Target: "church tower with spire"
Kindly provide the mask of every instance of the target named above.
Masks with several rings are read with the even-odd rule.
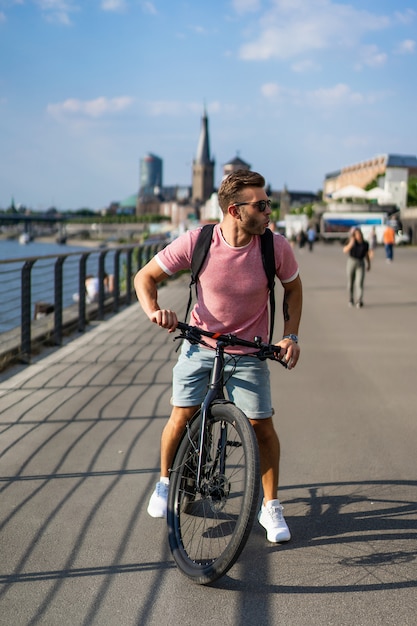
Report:
[[[198,144],[196,157],[193,162],[192,185],[192,202],[197,206],[202,204],[211,197],[214,190],[214,175],[215,161],[210,159],[210,151],[208,125],[208,119],[206,111],[204,110],[201,126],[201,130]]]

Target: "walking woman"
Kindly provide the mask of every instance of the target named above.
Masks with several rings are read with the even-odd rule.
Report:
[[[354,228],[348,242],[343,249],[343,253],[348,254],[347,269],[349,300],[349,306],[354,306],[355,302],[355,295],[357,295],[356,306],[360,309],[363,305],[363,299],[365,272],[365,260],[366,262],[366,270],[370,270],[369,244],[364,239],[362,232],[360,228]]]

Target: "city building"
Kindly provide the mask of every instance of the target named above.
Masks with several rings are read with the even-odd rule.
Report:
[[[271,197],[278,200],[280,207],[280,218],[281,220],[292,211],[301,207],[318,202],[320,199],[318,195],[307,191],[289,191],[285,185],[281,192],[272,192]]]
[[[242,169],[245,170],[251,170],[251,164],[247,163],[240,158],[238,154],[235,157],[223,165],[223,178],[227,177],[227,176],[235,171]]]
[[[332,194],[350,185],[354,185],[363,189],[377,180],[377,186],[381,188],[391,200],[392,204],[403,210],[407,205],[408,177],[417,175],[417,160],[416,156],[386,154],[352,165],[346,166],[341,169],[326,175],[323,187],[323,201],[332,202]]]
[[[201,124],[201,128],[197,150],[196,157],[193,162],[192,177],[192,201],[197,210],[198,207],[209,199],[214,190],[214,177],[215,161],[210,158],[210,148],[208,124],[208,119],[206,111],[204,111]]]
[[[152,195],[162,188],[163,182],[163,162],[161,158],[149,152],[145,157],[140,160],[140,188],[139,193],[144,196],[147,195]]]

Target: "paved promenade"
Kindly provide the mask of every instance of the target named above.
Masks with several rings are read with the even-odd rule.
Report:
[[[237,565],[213,587],[194,586],[175,569],[168,547],[164,520],[153,520],[145,513],[148,499],[159,474],[159,437],[169,409],[171,370],[176,357],[171,335],[149,323],[136,304],[29,366],[0,376],[0,624],[7,626],[81,626],[192,625],[323,626],[414,626],[417,622],[417,249],[397,249],[394,264],[388,265],[380,248],[366,281],[365,308],[348,309],[345,282],[345,258],[339,245],[318,245],[313,253],[297,250],[306,295],[301,335],[302,360],[293,372],[271,366],[276,420],[283,448],[280,495],[293,539],[282,547],[268,544],[257,521]],[[181,278],[161,289],[161,303],[184,312],[187,297],[187,281]]]

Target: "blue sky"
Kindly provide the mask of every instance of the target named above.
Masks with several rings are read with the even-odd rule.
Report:
[[[212,157],[216,159],[216,185],[221,181],[222,165],[238,153],[276,189],[318,191],[327,172],[385,153],[417,155],[416,111],[417,9],[414,0],[355,0],[347,1],[319,0],[0,0],[0,207],[5,208],[13,201],[35,209],[88,207],[98,210],[137,191],[139,184],[139,160],[149,151],[164,159],[164,185],[190,185],[204,106],[208,113]]]

